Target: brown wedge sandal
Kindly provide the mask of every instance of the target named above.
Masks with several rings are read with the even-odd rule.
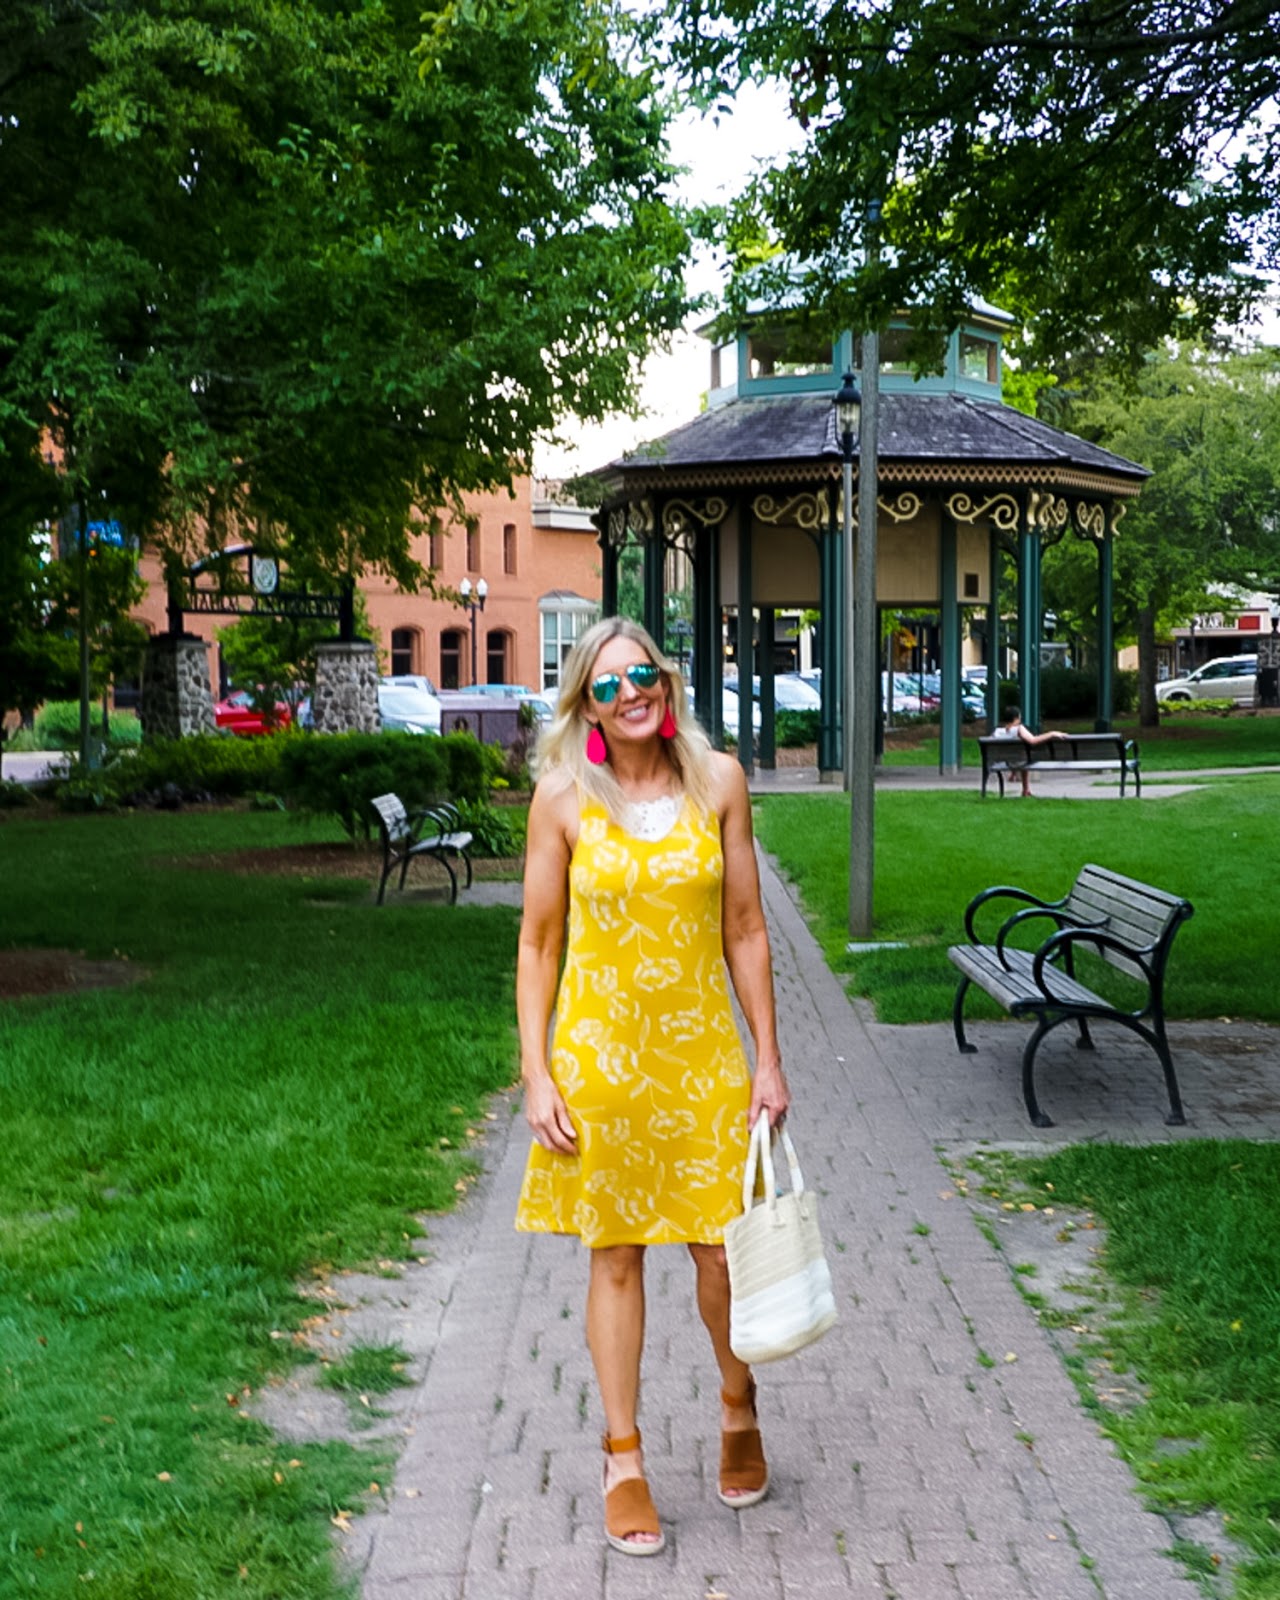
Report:
[[[755,1428],[739,1431],[722,1431],[719,1483],[719,1497],[722,1503],[734,1510],[740,1510],[758,1503],[768,1494],[769,1476],[759,1429]],[[754,1417],[756,1413],[756,1385],[752,1377],[745,1395],[734,1396],[723,1390],[720,1397],[725,1405],[736,1406],[749,1403]]]
[[[666,1543],[646,1479],[642,1476],[623,1480],[604,1492],[606,1540],[612,1548],[626,1555],[642,1557],[656,1555],[664,1549]],[[607,1433],[601,1439],[606,1455],[623,1453],[640,1448],[641,1437],[639,1429],[623,1439],[611,1439]],[[652,1539],[637,1540],[636,1534],[657,1535]]]

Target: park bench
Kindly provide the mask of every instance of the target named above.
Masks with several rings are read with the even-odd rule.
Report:
[[[999,794],[1003,798],[1005,774],[1025,769],[1069,771],[1118,771],[1120,775],[1120,795],[1124,796],[1127,776],[1133,775],[1135,796],[1142,794],[1138,744],[1118,733],[1105,732],[1064,735],[1033,747],[1017,737],[991,735],[978,738],[982,764],[982,793],[985,797],[990,777],[995,776],[999,784]]]
[[[1132,1030],[1152,1046],[1162,1066],[1171,1110],[1165,1122],[1176,1126],[1185,1122],[1164,1023],[1164,976],[1170,948],[1179,926],[1194,912],[1187,900],[1095,865],[1087,864],[1064,899],[1049,902],[1017,887],[992,887],[975,896],[964,912],[967,943],[950,947],[948,957],[962,974],[953,1005],[953,1025],[958,1048],[965,1054],[976,1050],[965,1038],[963,1008],[968,987],[975,983],[1013,1016],[1034,1016],[1036,1025],[1022,1055],[1022,1088],[1028,1115],[1036,1127],[1053,1126],[1036,1101],[1033,1076],[1035,1056],[1043,1037],[1062,1023],[1075,1022],[1079,1029],[1078,1048],[1093,1049],[1089,1020],[1116,1022]],[[1090,951],[1138,983],[1138,1008],[1129,1011],[1090,990],[1075,977],[1076,953]],[[1003,899],[1020,905],[1001,923],[993,943],[985,942],[977,930],[977,914],[986,904]],[[1011,941],[1029,922],[1043,918],[1055,925],[1035,950],[1016,947]]]
[[[448,874],[451,888],[450,903],[456,903],[458,888],[457,875],[451,857],[460,859],[465,863],[467,889],[472,885],[472,866],[469,852],[473,835],[459,827],[459,812],[453,804],[443,803],[409,812],[396,794],[388,793],[372,799],[371,804],[378,818],[383,852],[382,868],[376,904],[382,905],[387,881],[396,866],[400,868],[399,888],[403,890],[409,865],[415,858],[426,857],[440,861]]]

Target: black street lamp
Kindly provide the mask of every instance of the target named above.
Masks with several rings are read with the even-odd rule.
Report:
[[[487,581],[481,576],[473,586],[470,579],[464,577],[459,587],[463,604],[469,613],[471,636],[471,683],[473,687],[478,683],[477,662],[477,616],[484,610],[488,589]]]

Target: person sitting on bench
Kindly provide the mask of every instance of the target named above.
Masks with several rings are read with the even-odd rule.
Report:
[[[1035,735],[1022,722],[1020,706],[1010,704],[1001,717],[1001,736],[1019,738],[1026,746],[1037,746],[1047,743],[1056,738],[1066,738],[1065,734],[1056,729]],[[1020,797],[1030,797],[1029,764],[1019,769],[1021,784]]]

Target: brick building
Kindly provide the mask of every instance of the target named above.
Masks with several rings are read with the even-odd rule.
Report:
[[[443,516],[425,523],[411,546],[414,557],[454,594],[469,582],[472,607],[455,599],[400,592],[382,573],[367,573],[360,584],[384,672],[424,674],[441,688],[462,688],[474,683],[521,683],[539,690],[557,685],[560,661],[579,633],[599,612],[601,591],[600,556],[597,532],[586,509],[558,502],[553,486],[517,478],[512,491],[466,496],[466,516],[460,523]],[[154,635],[167,628],[166,597],[157,558],[147,553],[140,564],[149,591],[136,613]],[[215,637],[234,618],[187,614],[185,630],[211,642],[210,671],[215,693],[226,688]],[[483,609],[474,599],[483,581]]]

